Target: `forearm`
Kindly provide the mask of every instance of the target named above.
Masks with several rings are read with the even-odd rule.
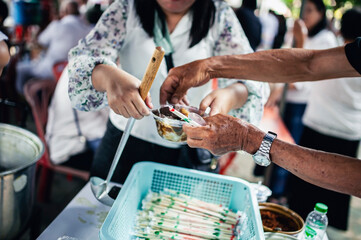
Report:
[[[120,81],[132,76],[130,74],[120,69],[115,66],[103,64],[100,64],[96,66],[92,72],[91,78],[92,80],[92,84],[95,89],[96,90],[100,92],[106,92],[108,88],[112,88],[112,79],[116,79]]]
[[[227,87],[234,97],[235,96],[234,101],[235,99],[234,104],[231,109],[237,109],[242,107],[246,102],[249,94],[246,86],[242,83],[234,83]]]
[[[356,196],[361,198],[361,188],[359,184],[361,180],[361,160],[336,154],[305,148],[295,145],[290,144],[277,140],[274,146],[274,150],[271,150],[271,158],[273,162],[289,171],[306,181],[324,188]]]
[[[318,186],[339,192],[356,196],[361,198],[361,188],[359,184],[361,181],[361,160],[340,155],[306,148],[292,144],[287,143],[280,140],[276,139],[272,145],[270,154],[272,162],[284,168],[304,180]],[[264,133],[261,131],[254,128],[249,129],[249,140],[245,148],[246,151],[252,154],[256,152],[261,143]]]
[[[353,77],[359,75],[348,62],[344,51],[344,47],[339,47],[334,49],[320,50],[290,49],[282,49],[262,51],[251,54],[241,55],[217,56],[205,60],[207,65],[207,70],[212,78],[222,77],[227,78],[249,79],[267,82],[286,82],[308,81],[325,79],[343,77]]]

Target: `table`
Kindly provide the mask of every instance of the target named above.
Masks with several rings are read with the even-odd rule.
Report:
[[[47,240],[51,239],[66,240],[88,240],[99,239],[99,230],[107,215],[110,209],[110,207],[101,203],[94,197],[90,187],[89,181],[83,188],[66,207],[45,230],[39,237],[38,240]]]
[[[99,239],[99,230],[107,215],[110,209],[110,207],[99,202],[92,194],[89,181],[83,188],[66,207],[46,229],[38,238],[38,240],[47,240],[51,239],[58,240],[92,240]],[[322,240],[328,240],[327,234]]]

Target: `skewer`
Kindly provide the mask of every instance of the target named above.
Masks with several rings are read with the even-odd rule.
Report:
[[[171,106],[169,106],[169,110],[177,116],[181,118],[181,120],[182,120],[192,125],[193,126],[197,126],[197,127],[201,126],[201,125],[191,119],[180,112]]]

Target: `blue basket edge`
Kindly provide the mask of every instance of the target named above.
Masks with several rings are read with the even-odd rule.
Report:
[[[205,176],[220,179],[238,182],[243,184],[248,187],[249,191],[251,191],[250,183],[248,181],[235,177],[206,172],[192,169],[188,169],[180,167],[174,166],[158,163],[146,161],[138,162],[138,163],[134,164],[123,186],[116,199],[107,216],[100,229],[99,234],[99,239],[103,239],[106,240],[111,239],[107,233],[105,226],[109,227],[115,214],[117,210],[117,206],[123,202],[121,201],[117,200],[127,193],[127,190],[135,177],[136,177],[136,173],[143,169],[153,169],[157,167],[165,167],[183,172],[187,172],[196,173]],[[263,232],[263,226],[260,213],[259,211],[255,211],[256,217],[255,222],[256,220],[256,226],[262,226],[262,234]],[[250,199],[252,203],[251,203],[256,209],[259,206],[255,195],[250,193]],[[265,239],[264,238],[264,233],[259,236],[261,240]]]

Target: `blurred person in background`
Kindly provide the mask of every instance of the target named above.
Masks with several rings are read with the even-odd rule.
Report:
[[[95,25],[101,16],[103,12],[103,10],[101,8],[101,4],[97,3],[90,8],[86,11],[85,15],[87,22],[93,26],[95,26]]]
[[[70,49],[76,45],[79,40],[85,36],[90,31],[91,27],[83,20],[79,16],[78,4],[74,1],[62,1],[60,8],[60,13],[61,19],[52,21],[40,34],[37,40],[38,43],[41,47],[46,49],[44,54],[40,54],[38,58],[30,60],[24,60],[18,63],[16,67],[16,88],[19,93],[22,94],[24,85],[30,78],[49,79],[53,79],[53,67],[55,63],[67,60],[67,56]]]
[[[1,77],[3,70],[10,60],[10,55],[7,43],[5,42],[8,38],[7,36],[0,31],[0,77]]]
[[[88,0],[76,0],[76,3],[77,1],[79,8],[78,6],[79,11],[79,15],[84,19],[85,19],[85,16],[88,9],[87,4],[88,4]]]
[[[107,106],[111,108],[107,129],[94,159],[91,175],[105,178],[108,172],[129,117],[139,119],[135,123],[112,179],[113,181],[124,182],[133,164],[142,161],[154,161],[178,166],[180,161],[188,161],[188,159],[182,159],[181,150],[182,145],[162,139],[157,132],[153,117],[143,117],[151,114],[148,107],[152,107],[149,96],[144,103],[139,93],[139,86],[151,56],[156,46],[162,46],[166,53],[165,61],[161,64],[159,70],[150,90],[156,108],[160,107],[159,100],[159,89],[171,68],[195,60],[223,54],[242,54],[253,52],[234,12],[224,1],[214,0],[195,0],[177,1],[155,0],[116,0],[109,6],[92,31],[69,52],[69,96],[75,108],[85,111],[93,111]],[[211,107],[211,115],[220,112],[231,114],[257,124],[261,118],[268,88],[266,84],[258,84],[252,81],[227,80],[219,78],[218,83],[219,89],[213,92],[211,83],[189,91],[187,96],[191,106]]]
[[[1,31],[4,35],[8,36],[8,34],[7,30],[4,25],[4,22],[5,20],[8,16],[9,12],[7,4],[2,0],[0,0],[0,33]]]
[[[257,9],[257,0],[243,0],[242,2],[242,6],[238,9],[235,12],[237,17],[240,22],[253,50],[255,51],[259,45],[261,41],[262,31],[262,25],[259,19],[255,14],[255,10]]]
[[[272,47],[272,49],[277,49],[282,47],[284,42],[285,36],[287,31],[286,18],[281,14],[279,14],[272,10],[270,10],[270,13],[274,15],[277,18],[278,22],[278,30],[273,42]]]
[[[277,17],[269,11],[265,14],[263,14],[259,16],[262,25],[262,29],[261,42],[257,50],[263,50],[272,49],[273,43],[276,36],[278,32],[279,24]]]
[[[48,108],[48,119],[46,129],[46,140],[49,147],[50,159],[54,164],[60,164],[83,170],[89,171],[91,167],[94,154],[98,147],[106,129],[106,121],[108,117],[109,109],[105,108],[98,111],[89,112],[79,111],[72,108],[71,103],[68,97],[68,84],[69,80],[68,75],[67,68],[65,68],[58,82],[50,104]]]
[[[343,78],[317,82],[312,82],[308,102],[303,119],[303,123],[305,127],[299,143],[302,146],[310,148],[344,155],[352,157],[356,157],[361,137],[361,77],[355,78]],[[350,199],[349,195],[333,192],[310,184],[292,175],[289,187],[290,193],[289,206],[305,218],[316,202],[324,202],[330,209],[328,213],[329,225],[343,230],[347,230]],[[353,42],[357,37],[361,36],[361,26],[356,23],[361,23],[361,12],[360,7],[346,11],[341,20],[341,33],[345,44]]]
[[[294,39],[296,48],[315,49],[325,49],[335,47],[338,45],[336,37],[327,27],[326,8],[322,0],[307,0],[304,9],[303,20],[296,20],[294,24]],[[303,130],[302,118],[306,108],[312,84],[307,82],[297,82],[289,84],[286,94],[283,118],[284,122],[296,144],[299,143]],[[273,193],[273,200],[277,202],[279,200],[283,205],[287,202],[286,198],[288,194],[287,185],[289,174],[286,170],[275,165],[271,174],[270,187]],[[266,106],[271,107],[278,105],[284,90],[284,84],[276,84],[272,91]]]

